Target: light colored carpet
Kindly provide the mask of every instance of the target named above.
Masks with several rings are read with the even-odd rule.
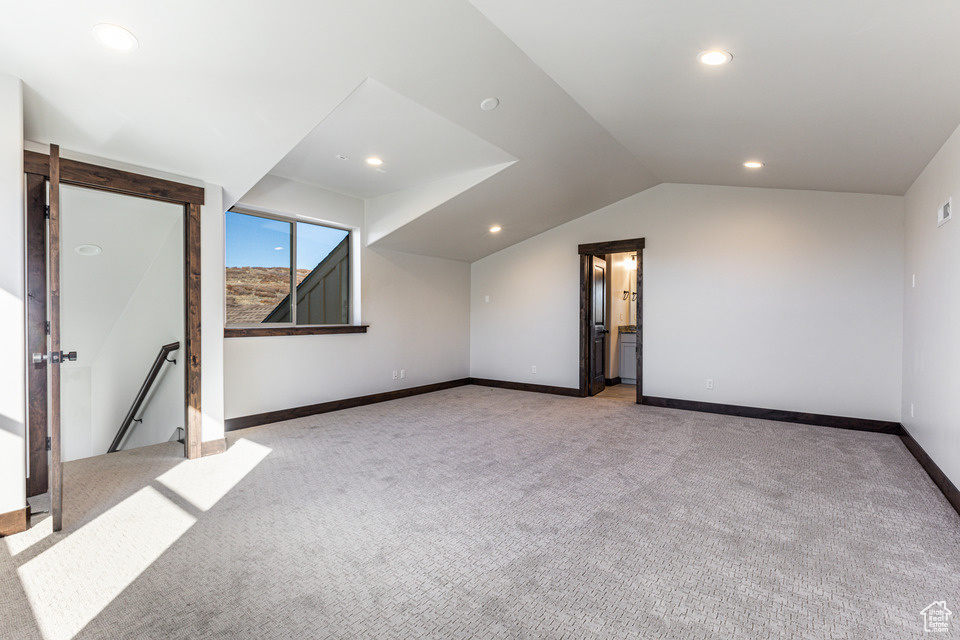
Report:
[[[65,531],[51,535],[47,518],[29,531],[0,541],[0,638],[35,638],[899,638],[924,637],[920,610],[937,599],[960,611],[960,519],[896,437],[644,407],[598,399],[575,399],[472,386],[232,433],[227,454],[185,462],[171,443],[66,464]]]

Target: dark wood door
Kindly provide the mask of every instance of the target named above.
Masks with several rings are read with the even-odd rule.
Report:
[[[28,374],[27,378],[29,403],[28,419],[29,429],[29,473],[27,481],[27,496],[31,497],[48,492],[48,456],[46,443],[48,434],[47,367],[42,358],[47,355],[47,268],[46,231],[47,179],[45,175],[28,173],[26,177],[27,191],[26,241],[27,263],[28,316],[27,323],[27,354],[32,360],[32,354],[40,354],[40,363],[28,363]]]
[[[591,304],[592,310],[591,335],[590,379],[590,396],[595,395],[603,391],[605,386],[606,327],[606,284],[605,279],[606,261],[594,256],[593,261]]]

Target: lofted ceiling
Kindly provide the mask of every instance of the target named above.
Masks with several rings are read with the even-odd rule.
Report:
[[[905,2],[901,0],[807,0],[800,2],[685,0],[597,0],[470,0],[600,123],[664,182],[754,186],[902,195],[960,122],[960,59],[953,47],[960,21],[960,3],[944,0]],[[729,65],[711,67],[697,63],[697,54],[715,48],[733,53]],[[761,171],[746,170],[741,162],[758,157],[766,164]]]
[[[141,3],[118,0],[46,0],[41,11],[29,3],[10,4],[0,25],[0,71],[24,80],[25,138],[41,143],[58,142],[66,152],[88,154],[222,185],[228,207],[269,172],[388,204],[389,193],[447,182],[445,194],[414,215],[396,217],[377,244],[405,251],[472,261],[664,181],[902,194],[960,121],[960,59],[949,46],[960,17],[960,4],[944,0],[777,3],[741,0],[726,3],[601,0],[416,0],[234,1]],[[339,170],[333,156],[378,153],[376,135],[383,135],[387,158],[380,183]],[[101,21],[122,24],[137,34],[139,49],[122,53],[103,49],[90,32]],[[697,52],[715,46],[733,52],[733,63],[710,69],[696,62]],[[761,171],[746,171],[741,162],[754,157],[767,163]],[[481,99],[499,97],[500,108],[482,112]],[[429,120],[426,136],[408,135]],[[486,231],[494,223],[504,228],[496,237]]]
[[[514,161],[513,157],[468,131],[392,90],[369,77],[357,88],[271,170],[272,175],[320,187],[357,198],[367,199],[417,187],[427,183],[483,168]],[[381,160],[384,164],[372,167],[366,161],[369,157]]]

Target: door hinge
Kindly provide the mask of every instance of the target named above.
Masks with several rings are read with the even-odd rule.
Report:
[[[51,437],[48,436],[46,439],[46,449],[47,451],[51,451],[52,447],[52,441]]]
[[[45,213],[45,218],[48,219],[50,218],[50,209],[49,205],[45,205],[44,209]]]
[[[50,335],[51,331],[51,324],[48,320],[45,324],[45,327],[46,335]]]

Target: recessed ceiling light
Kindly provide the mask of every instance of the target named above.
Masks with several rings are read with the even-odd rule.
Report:
[[[743,163],[743,166],[747,168],[756,169],[763,167],[765,163],[758,161],[753,160],[751,161],[747,161]]]
[[[126,51],[138,48],[138,40],[131,32],[120,26],[113,24],[102,23],[96,25],[93,29],[93,33],[100,43],[108,47],[113,49]]]
[[[701,63],[712,66],[727,64],[732,60],[732,54],[723,50],[711,50],[702,52],[698,55],[698,59]]]
[[[493,225],[495,226],[490,227],[489,231],[492,233],[497,233],[501,231],[502,227],[498,225]]]
[[[492,98],[487,98],[481,101],[480,108],[485,111],[490,111],[496,109],[500,103],[499,99],[495,97],[490,97]]]
[[[76,253],[82,256],[94,256],[102,254],[102,248],[99,246],[91,244],[83,244],[85,245],[80,245],[75,248]]]
[[[383,164],[383,160],[377,157],[369,157],[365,160],[367,164],[373,166],[379,166]]]
[[[348,160],[348,156],[347,156],[343,154],[337,154],[335,157],[340,160]]]

